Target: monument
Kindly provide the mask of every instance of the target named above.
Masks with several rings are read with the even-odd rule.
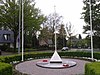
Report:
[[[56,17],[54,17],[55,19],[55,33],[54,31],[55,35],[55,50],[53,56],[52,55],[51,59],[44,59],[36,63],[36,65],[44,68],[50,68],[54,69],[67,68],[71,67],[76,65],[76,62],[67,60],[68,59],[61,59],[61,58],[58,53],[57,50],[57,42],[56,33],[57,35],[56,28]],[[55,6],[54,9],[55,11]],[[55,13],[56,15],[56,10]]]
[[[72,67],[76,65],[76,62],[69,60],[65,59],[61,59],[59,55],[56,50],[55,51],[52,57],[50,58],[52,59],[43,59],[35,64],[37,65],[37,66],[45,68],[58,69],[67,68]]]

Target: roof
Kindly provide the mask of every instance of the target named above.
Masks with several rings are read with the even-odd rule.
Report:
[[[13,34],[13,31],[5,30],[0,30],[0,34]]]

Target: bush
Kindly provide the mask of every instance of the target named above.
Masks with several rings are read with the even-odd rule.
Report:
[[[41,58],[46,58],[52,56],[53,53],[51,52],[52,53],[48,52],[38,52],[40,53],[36,52],[38,53],[34,52],[36,53],[28,53],[24,54],[24,60],[26,60],[30,58],[36,59]],[[10,63],[14,61],[21,61],[22,58],[20,54],[19,55],[15,55],[5,56],[0,56],[0,62]]]
[[[64,56],[75,57],[90,57],[91,55],[91,53],[87,52],[60,52],[60,54],[59,52],[60,56]]]
[[[9,64],[0,62],[0,75],[12,75],[12,66]]]
[[[87,63],[85,66],[85,75],[100,75],[100,62],[95,62],[91,63]]]
[[[100,60],[100,52],[96,52],[95,54],[94,52],[94,58]]]

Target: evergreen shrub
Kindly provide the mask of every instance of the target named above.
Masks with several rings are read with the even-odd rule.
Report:
[[[0,75],[12,75],[12,65],[5,63],[0,62]]]
[[[100,62],[95,62],[91,63],[87,63],[85,66],[85,75],[100,75]]]

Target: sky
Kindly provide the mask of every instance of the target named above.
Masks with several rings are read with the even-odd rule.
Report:
[[[57,13],[62,16],[63,16],[63,20],[64,24],[69,23],[67,22],[71,22],[71,24],[75,27],[73,28],[75,32],[73,33],[76,34],[82,34],[83,39],[85,36],[84,34],[83,36],[83,25],[85,25],[85,23],[83,19],[80,19],[82,15],[81,14],[83,10],[82,11],[83,5],[84,5],[82,1],[84,0],[35,0],[36,4],[36,7],[40,9],[43,14],[48,16],[49,14],[54,13],[54,6],[57,6],[55,8]]]

